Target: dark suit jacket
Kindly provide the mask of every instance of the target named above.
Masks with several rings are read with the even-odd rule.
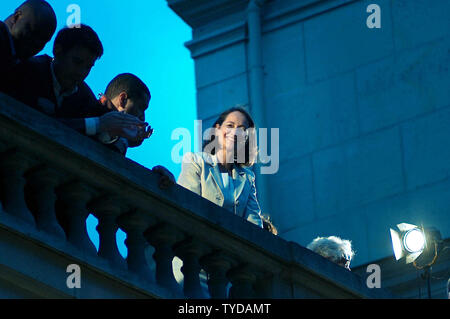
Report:
[[[30,106],[52,117],[66,119],[78,119],[103,115],[109,110],[98,102],[93,92],[85,82],[79,85],[77,92],[64,98],[61,105],[57,107],[57,100],[54,91],[53,80],[50,67],[52,58],[46,55],[40,55],[20,63],[13,69],[12,82],[14,84],[9,93],[17,99]]]
[[[8,28],[4,22],[0,21],[0,90],[3,91],[12,68],[13,68],[17,61],[15,53],[14,44],[10,33]]]
[[[12,66],[16,59],[15,54],[14,44],[11,35],[7,26],[4,22],[0,21],[0,67],[2,72],[7,68]]]

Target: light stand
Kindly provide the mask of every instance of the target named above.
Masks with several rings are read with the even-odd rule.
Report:
[[[425,228],[405,223],[397,224],[398,231],[391,228],[390,230],[394,253],[395,259],[398,260],[405,257],[406,263],[412,262],[415,268],[423,271],[421,278],[427,281],[427,286],[428,298],[431,299],[431,279],[432,265],[436,262],[438,255],[442,249],[442,242],[440,233],[436,228],[432,227]]]
[[[427,235],[429,241],[431,241],[434,247],[432,258],[431,258],[430,253],[431,251],[424,252],[418,259],[413,262],[414,267],[419,270],[424,270],[420,277],[427,281],[427,287],[428,299],[432,299],[431,294],[431,283],[432,265],[436,262],[441,246],[441,240],[440,233],[433,228],[430,228]],[[422,266],[419,266],[417,262],[420,260],[425,259],[429,260],[431,259],[429,263]]]
[[[425,269],[424,270],[422,274],[421,273],[421,278],[427,281],[427,287],[428,299],[431,299],[431,272],[432,268],[431,266],[427,266],[423,268]]]

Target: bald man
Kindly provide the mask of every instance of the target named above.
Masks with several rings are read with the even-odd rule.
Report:
[[[28,0],[18,7],[4,22],[0,21],[0,73],[5,74],[16,64],[22,60],[25,60],[35,55],[42,50],[47,42],[49,42],[55,32],[57,23],[55,14],[52,8],[46,1],[40,0]]]

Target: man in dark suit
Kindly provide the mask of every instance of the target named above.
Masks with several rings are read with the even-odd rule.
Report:
[[[2,74],[2,78],[8,77],[4,75],[16,64],[21,60],[25,60],[33,56],[43,49],[46,43],[49,42],[55,31],[56,27],[56,17],[52,8],[46,1],[40,0],[28,0],[16,9],[14,13],[9,16],[4,22],[0,21],[0,71]]]
[[[97,60],[103,55],[103,45],[94,30],[88,26],[82,24],[78,27],[71,28],[67,27],[59,31],[54,42],[53,52],[54,58],[44,55],[31,58],[15,66],[14,73],[5,92],[26,104],[52,117],[56,118],[72,128],[99,141],[124,155],[128,146],[139,146],[144,139],[149,137],[152,131],[144,120],[144,112],[148,105],[151,96],[148,88],[135,77],[128,76],[129,81],[112,81],[106,91],[106,103],[100,103],[84,80]],[[154,170],[163,175],[160,181],[160,186],[173,184],[174,178],[168,171],[157,166]],[[117,85],[120,83],[129,83],[125,86]]]
[[[145,122],[145,111],[148,107],[151,97],[150,91],[143,81],[133,74],[129,73],[123,73],[115,77],[107,86],[104,95],[100,98],[100,103],[107,106],[110,109],[129,114],[135,116]],[[128,138],[120,137],[115,146],[123,149],[122,153],[125,154],[128,147],[135,147],[141,145],[143,141],[151,136],[153,130],[150,125],[147,127],[133,127],[126,129]],[[158,186],[164,189],[176,183],[173,175],[168,169],[160,165],[158,165],[152,168],[152,171],[160,175]]]
[[[103,54],[103,46],[94,30],[88,26],[82,24],[78,27],[71,28],[67,27],[59,31],[55,39],[53,50],[54,58],[44,55],[31,58],[14,67],[14,74],[5,92],[26,104],[50,116],[58,119],[67,125],[86,135],[95,136],[101,133],[111,136],[100,141],[106,144],[112,144],[117,140],[117,136],[128,137],[126,129],[133,127],[147,127],[146,123],[131,115],[110,109],[99,103],[91,89],[84,81],[94,64]]]

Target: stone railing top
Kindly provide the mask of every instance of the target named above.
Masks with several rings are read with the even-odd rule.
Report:
[[[166,190],[161,190],[157,185],[158,176],[139,164],[112,151],[93,140],[74,131],[58,121],[38,112],[0,92],[0,143],[4,141],[27,154],[32,154],[37,161],[69,174],[69,179],[74,178],[91,186],[101,193],[106,193],[123,198],[137,207],[151,220],[156,219],[183,231],[187,236],[237,258],[246,263],[258,265],[260,270],[273,275],[288,276],[294,280],[326,296],[328,291],[337,290],[347,297],[366,298],[389,298],[390,294],[380,289],[369,289],[361,278],[293,242],[286,241],[236,216],[178,185],[173,186]]]

